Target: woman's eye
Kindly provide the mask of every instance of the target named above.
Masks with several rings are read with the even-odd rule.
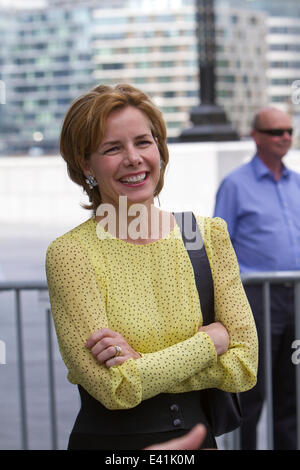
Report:
[[[138,144],[139,146],[143,146],[145,147],[151,144],[151,142],[147,140],[142,140],[144,141],[139,141]]]
[[[115,146],[113,147],[112,147],[108,149],[107,149],[103,152],[105,156],[107,154],[116,153],[119,149],[119,147]]]

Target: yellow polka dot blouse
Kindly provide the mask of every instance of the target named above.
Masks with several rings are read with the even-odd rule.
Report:
[[[177,225],[166,238],[144,245],[131,244],[109,234],[92,218],[52,242],[47,251],[46,267],[51,306],[61,354],[68,369],[68,378],[71,383],[81,385],[91,395],[109,409],[125,409],[134,407],[142,401],[161,393],[178,393],[214,387],[233,392],[244,391],[253,387],[256,383],[257,361],[257,337],[253,317],[241,283],[235,254],[230,241],[225,222],[221,218],[196,218],[202,233],[214,280],[216,320],[221,321],[228,330],[230,338],[230,347],[224,355],[217,356],[213,343],[206,333],[196,331],[202,323],[201,310],[192,266]],[[142,354],[142,358],[126,360],[122,365],[109,368],[99,364],[85,346],[86,339],[97,330],[105,326],[122,334],[131,346]]]

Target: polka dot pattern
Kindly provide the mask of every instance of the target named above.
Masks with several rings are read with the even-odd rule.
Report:
[[[177,225],[168,237],[146,245],[131,244],[111,236],[96,236],[100,226],[92,218],[51,243],[47,251],[46,268],[52,313],[62,357],[68,369],[68,378],[71,383],[82,385],[90,394],[109,409],[122,409],[134,407],[144,400],[163,392],[176,393],[215,387],[234,392],[247,390],[255,385],[257,364],[257,338],[252,314],[241,284],[237,262],[228,234],[225,222],[221,219],[196,217],[203,236],[214,280],[216,318],[226,326],[230,336],[230,349],[218,358],[214,346],[207,333],[196,331],[203,321],[192,267]],[[121,333],[134,349],[142,353],[142,358],[135,360],[131,359],[120,365],[109,369],[97,363],[85,346],[86,339],[93,333],[104,326]]]

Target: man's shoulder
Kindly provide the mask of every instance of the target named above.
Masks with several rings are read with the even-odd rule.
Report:
[[[222,183],[237,185],[238,185],[243,181],[245,177],[249,177],[252,173],[251,166],[251,162],[252,160],[249,161],[239,166],[227,174],[224,178]]]
[[[297,171],[288,167],[288,171],[290,175],[292,175],[295,180],[300,183],[300,175],[299,171]]]
[[[242,175],[249,174],[252,172],[251,168],[252,164],[252,160],[249,161],[239,166],[233,170],[232,170],[225,176],[224,180],[237,181],[241,176]]]

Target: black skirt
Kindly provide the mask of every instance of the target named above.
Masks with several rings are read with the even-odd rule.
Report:
[[[81,398],[81,407],[69,439],[68,450],[139,450],[151,445],[164,442],[184,435],[198,423],[204,424],[207,430],[206,437],[200,448],[216,448],[216,442],[202,406],[201,391],[189,392],[178,394],[162,394],[144,401],[134,408],[125,410],[108,410],[80,386],[78,386]]]
[[[167,442],[169,440],[180,437],[186,434],[189,430],[179,430],[174,431],[151,433],[107,436],[94,434],[80,433],[71,433],[68,446],[68,450],[141,450],[148,446],[155,444]],[[216,449],[217,447],[215,439],[211,434],[206,436],[204,441],[198,449]]]

